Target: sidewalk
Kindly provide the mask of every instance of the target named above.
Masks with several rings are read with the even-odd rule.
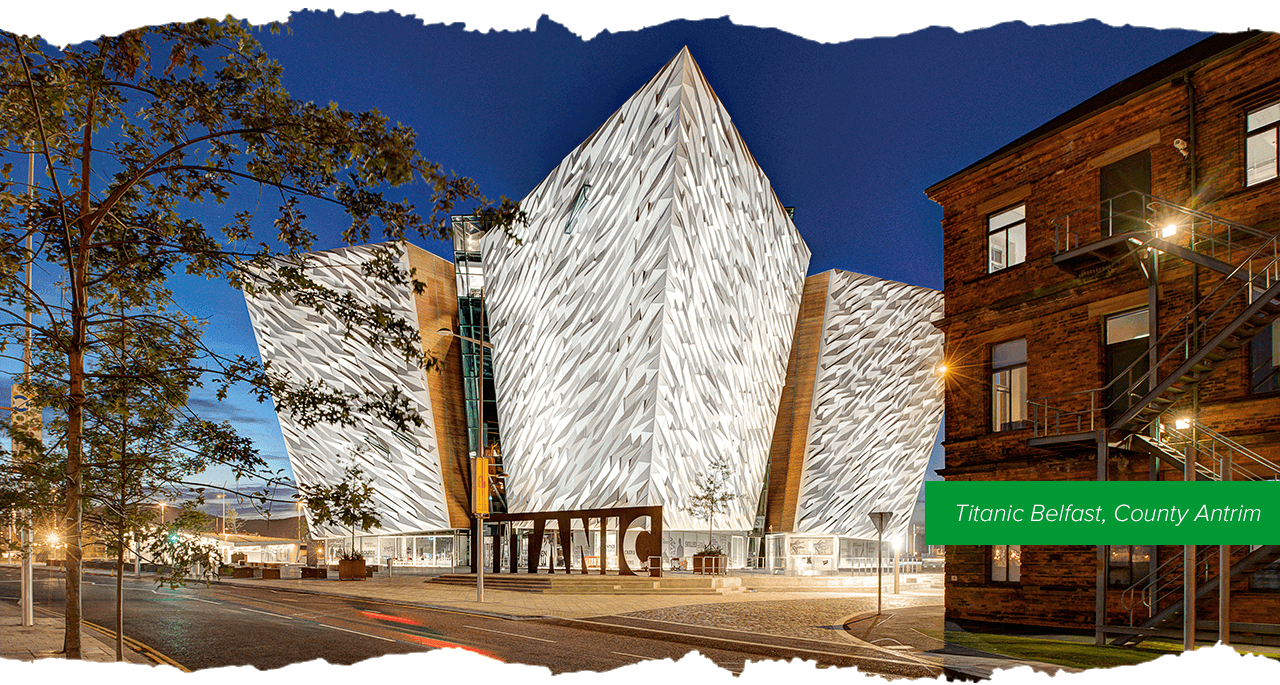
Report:
[[[722,595],[659,595],[545,594],[488,589],[485,603],[476,603],[476,589],[432,584],[423,576],[374,577],[363,581],[224,579],[219,584],[371,600],[525,620],[545,617],[572,618],[615,616],[650,619],[695,626],[728,629],[756,634],[826,641],[847,647],[853,645],[878,651],[894,658],[915,661],[956,675],[989,678],[995,670],[1028,666],[1040,672],[1079,671],[1058,665],[1015,659],[948,644],[919,632],[921,628],[941,634],[943,623],[941,588],[883,594],[884,613],[880,621],[866,620],[875,616],[876,594],[873,588],[849,587],[847,592],[833,592],[829,587],[811,591],[752,592]]]
[[[35,626],[24,628],[21,624],[21,612],[17,603],[0,602],[0,659],[29,661],[48,658],[63,658],[62,650],[64,642],[64,623],[61,617],[51,617],[38,611],[35,615]],[[114,639],[106,636],[86,624],[81,634],[83,661],[96,662],[115,662]],[[125,662],[152,665],[151,661],[132,649],[126,644],[123,649]]]
[[[1039,671],[1078,671],[1067,667],[1015,659],[949,644],[924,634],[920,630],[941,634],[943,625],[941,588],[931,588],[883,594],[883,617],[875,621],[876,594],[873,587],[828,588],[725,594],[676,595],[672,594],[543,594],[486,588],[484,604],[476,601],[476,589],[428,582],[429,576],[407,574],[389,577],[377,576],[363,581],[228,579],[214,581],[214,586],[254,588],[366,600],[522,620],[551,617],[568,619],[613,616],[658,620],[692,626],[727,629],[763,635],[824,641],[847,647],[852,646],[875,650],[897,659],[913,661],[954,674],[988,679],[995,670],[1027,666]],[[63,639],[62,619],[37,614],[35,628],[21,628],[17,604],[0,604],[0,659],[58,658]],[[114,641],[86,625],[83,638],[85,661],[114,662]],[[153,663],[126,644],[126,660],[132,663]]]

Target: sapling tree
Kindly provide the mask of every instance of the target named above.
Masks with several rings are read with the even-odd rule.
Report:
[[[382,524],[373,505],[373,492],[371,480],[358,465],[352,464],[345,469],[343,479],[336,484],[300,485],[299,497],[318,524],[333,526],[341,526],[351,532],[351,546],[341,554],[344,560],[363,559],[363,555],[356,547],[356,527],[365,532]]]
[[[703,551],[707,553],[720,554],[724,551],[715,546],[712,540],[715,515],[728,512],[729,503],[737,499],[739,495],[731,490],[730,482],[731,470],[727,459],[721,456],[712,458],[708,465],[708,471],[699,475],[695,483],[695,490],[686,508],[687,512],[697,518],[707,520],[709,540]]]

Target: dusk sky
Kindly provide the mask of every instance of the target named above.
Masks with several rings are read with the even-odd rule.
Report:
[[[474,178],[487,196],[521,198],[686,44],[785,206],[796,206],[795,222],[813,254],[809,274],[836,268],[942,289],[941,208],[925,198],[923,190],[1108,86],[1206,37],[1208,33],[1109,26],[1097,21],[1035,28],[1016,22],[964,33],[936,27],[905,35],[824,45],[776,30],[736,25],[727,19],[672,22],[633,32],[603,33],[586,42],[545,16],[534,31],[480,33],[391,14],[344,15],[299,11],[281,35],[259,34],[269,54],[283,64],[285,85],[295,97],[357,110],[374,108],[417,131],[422,154],[446,168]],[[182,278],[173,283],[183,306],[210,321],[210,345],[227,354],[258,354],[242,295],[224,286]],[[251,437],[276,469],[289,466],[273,409],[242,396],[223,403],[198,398],[194,407],[208,418],[229,419]],[[324,248],[339,247],[342,217],[314,213],[310,227]],[[418,242],[421,246],[451,258],[447,245]],[[426,188],[409,192],[424,206]],[[941,449],[936,447],[931,470],[941,465]]]

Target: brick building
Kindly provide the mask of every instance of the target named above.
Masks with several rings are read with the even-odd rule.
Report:
[[[944,209],[946,317],[937,324],[947,337],[946,468],[939,473],[949,480],[1091,480],[1276,479],[1280,460],[1280,298],[1280,182],[1277,178],[1277,123],[1280,118],[1280,37],[1271,33],[1217,34],[1117,84],[926,190]],[[1273,640],[1280,617],[1276,547],[1027,546],[948,547],[946,607],[948,618],[1095,629],[1099,641],[1184,636],[1184,622],[1200,619],[1201,638],[1216,635],[1221,606],[1229,613],[1237,637],[1251,630],[1258,639]],[[1217,579],[1225,567],[1232,574],[1227,593],[1217,592]],[[1183,576],[1184,563],[1196,565],[1198,583]],[[1185,612],[1183,596],[1198,597]]]

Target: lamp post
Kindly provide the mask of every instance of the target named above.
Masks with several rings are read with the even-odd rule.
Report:
[[[472,458],[473,492],[479,492],[481,488],[475,487],[480,478],[487,478],[489,473],[479,473],[478,465],[487,463],[478,458],[484,456],[486,437],[486,423],[484,419],[484,349],[494,349],[491,343],[462,335],[449,328],[442,328],[437,331],[442,337],[453,337],[480,346],[480,351],[477,378],[477,402],[478,406],[477,417],[479,438],[476,453]],[[484,603],[484,555],[483,520],[484,514],[480,512],[480,503],[473,501],[476,549],[473,553],[477,572],[477,602]],[[483,332],[483,301],[480,310],[480,327]]]

